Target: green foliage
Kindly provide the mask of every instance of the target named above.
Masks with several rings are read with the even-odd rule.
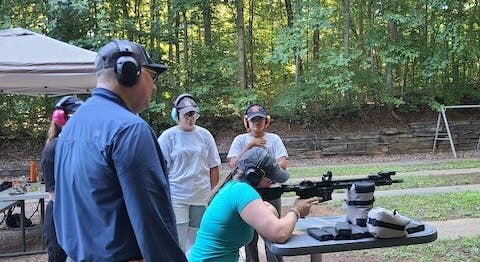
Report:
[[[439,105],[480,104],[480,63],[480,4],[476,1],[433,0],[429,1],[350,1],[350,19],[348,44],[343,31],[345,13],[339,2],[310,0],[292,1],[292,21],[288,24],[284,1],[244,1],[245,39],[248,89],[244,90],[238,86],[237,28],[234,1],[205,1],[199,0],[163,1],[132,1],[74,0],[60,1],[0,0],[0,28],[23,27],[94,51],[113,38],[126,38],[144,44],[154,59],[167,61],[171,69],[163,75],[151,108],[142,114],[158,131],[170,125],[169,114],[173,99],[182,92],[190,92],[200,100],[202,109],[202,121],[220,119],[236,119],[250,102],[259,102],[265,105],[273,116],[309,127],[337,118],[350,118],[367,105],[386,106],[402,111],[414,111],[429,107],[438,111]],[[20,110],[19,115],[10,116],[3,107],[0,111],[1,126],[6,127],[1,136],[16,137],[15,132],[36,136],[37,127],[22,125],[23,121],[30,118],[42,127],[48,117],[38,114],[46,106],[28,98],[30,109],[16,98],[7,98],[10,107]],[[211,43],[207,44],[205,40],[206,31],[204,17],[207,12],[211,20]],[[303,68],[296,68],[295,58],[300,58]],[[251,35],[248,25],[253,18]]]

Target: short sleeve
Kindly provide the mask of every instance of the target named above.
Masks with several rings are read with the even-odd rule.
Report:
[[[242,135],[237,135],[239,136],[236,136],[230,147],[229,151],[227,155],[227,158],[230,158],[238,156],[238,155],[243,149],[244,145],[245,144],[241,142],[245,139],[242,139]]]
[[[172,148],[171,145],[172,144],[170,138],[170,129],[166,129],[159,137],[158,140],[157,140],[164,158],[167,163],[167,167],[170,167],[171,163],[171,158],[170,156]]]
[[[283,142],[279,136],[275,134],[271,134],[273,138],[272,140],[273,140],[274,155],[275,159],[277,159],[281,157],[288,157],[288,154],[285,146]]]
[[[257,199],[261,199],[261,198],[258,192],[252,187],[246,183],[242,182],[239,182],[233,186],[232,195],[235,196],[236,202],[237,212],[240,214],[247,205],[251,202]]]
[[[205,132],[207,132],[208,150],[208,164],[209,168],[212,168],[220,165],[221,164],[221,160],[219,155],[217,146],[214,138],[212,134],[208,131]]]

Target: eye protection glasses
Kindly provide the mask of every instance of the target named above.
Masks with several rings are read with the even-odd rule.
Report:
[[[156,82],[158,78],[159,74],[157,72],[146,67],[142,67],[151,75],[153,81]]]
[[[188,118],[192,118],[193,117],[197,119],[199,117],[199,113],[198,113],[194,111],[191,111],[184,114],[184,116]]]

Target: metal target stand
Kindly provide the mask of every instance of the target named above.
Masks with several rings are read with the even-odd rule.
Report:
[[[480,105],[457,105],[455,106],[442,106],[440,111],[439,111],[434,142],[433,146],[432,153],[435,153],[436,145],[437,145],[437,141],[448,140],[450,143],[451,149],[453,154],[456,159],[458,157],[457,156],[451,133],[446,115],[446,110],[449,109],[470,108],[480,108]],[[439,137],[439,133],[440,125],[442,118],[444,123],[447,134],[448,137]],[[478,151],[480,147],[480,136],[477,144],[476,149]]]

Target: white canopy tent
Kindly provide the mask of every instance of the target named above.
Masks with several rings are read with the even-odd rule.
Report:
[[[91,89],[95,87],[96,82],[94,61],[96,56],[95,52],[91,51],[59,41],[49,37],[21,28],[15,28],[0,31],[0,93],[18,94],[36,96],[40,95],[57,96],[72,94],[82,94],[89,93]]]

